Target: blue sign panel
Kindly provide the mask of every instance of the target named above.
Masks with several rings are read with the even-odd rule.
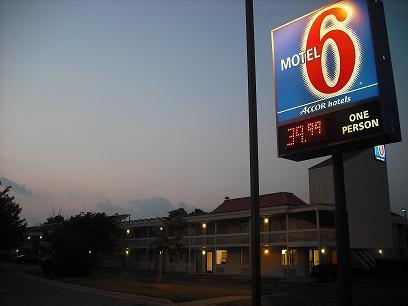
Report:
[[[275,77],[275,89],[277,124],[279,126],[326,114],[379,96],[378,82],[371,31],[369,13],[366,0],[354,0],[350,1],[341,1],[323,8],[280,27],[272,31],[272,42]]]
[[[384,161],[385,163],[386,159],[386,154],[385,145],[378,145],[374,147],[374,151],[375,157],[377,160]]]

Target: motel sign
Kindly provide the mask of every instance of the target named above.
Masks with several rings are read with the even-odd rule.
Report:
[[[352,0],[337,2],[299,18],[271,31],[275,82],[276,120],[279,157],[300,161],[330,154],[334,151],[348,151],[366,148],[374,145],[401,141],[398,113],[391,62],[382,3],[372,0]]]

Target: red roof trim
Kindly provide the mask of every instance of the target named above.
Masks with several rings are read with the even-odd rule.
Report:
[[[308,204],[306,203],[292,193],[284,192],[278,192],[280,193],[275,193],[263,195],[260,195],[260,208],[272,207],[279,206],[303,206]],[[224,200],[225,201],[210,213],[221,213],[232,212],[237,211],[250,210],[250,197],[242,197],[244,198],[239,198]]]

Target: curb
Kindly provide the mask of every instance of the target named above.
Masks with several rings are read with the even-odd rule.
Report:
[[[196,306],[215,305],[221,303],[225,303],[236,302],[246,300],[252,298],[249,296],[228,296],[224,297],[212,298],[209,299],[199,300],[187,302],[178,303],[175,305],[186,306]]]

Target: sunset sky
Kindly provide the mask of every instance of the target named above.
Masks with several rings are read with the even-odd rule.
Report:
[[[0,175],[3,185],[11,185],[29,223],[34,224],[55,213],[61,212],[66,216],[83,211],[130,212],[134,218],[159,216],[176,207],[199,208],[210,211],[223,201],[224,196],[237,197],[249,195],[249,168],[245,24],[244,0],[41,0],[11,1],[0,0]],[[259,134],[260,193],[289,191],[308,201],[308,168],[321,160],[294,162],[277,158],[273,77],[270,35],[271,29],[324,5],[329,1],[254,0]],[[384,0],[403,137],[408,138],[408,62],[407,58],[408,42],[408,0]],[[408,144],[404,142],[387,146],[389,177],[392,209],[396,211],[408,206],[408,197],[405,185],[408,180]]]

